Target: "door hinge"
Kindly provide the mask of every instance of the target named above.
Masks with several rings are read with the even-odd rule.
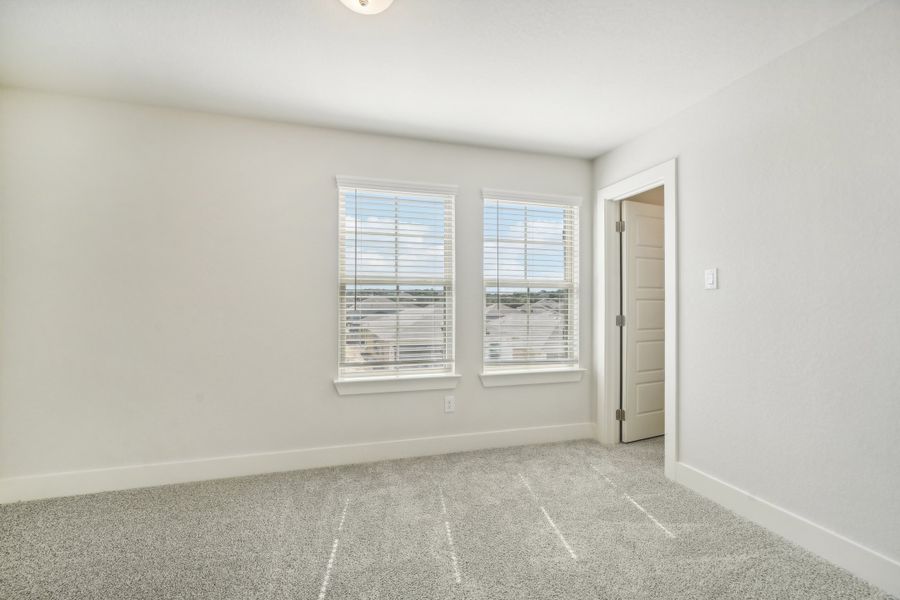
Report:
[[[619,421],[625,421],[625,410],[623,409],[617,409],[616,412],[616,420]]]
[[[618,220],[620,221],[616,221],[615,227],[615,231],[618,233],[623,233],[625,230],[625,222],[622,220]]]
[[[619,327],[624,327],[625,325],[625,316],[623,315],[616,315],[616,326]]]

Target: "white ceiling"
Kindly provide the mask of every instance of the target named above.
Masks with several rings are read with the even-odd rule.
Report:
[[[627,140],[873,4],[875,0],[398,0],[381,16],[355,14],[335,0],[0,0],[0,82],[8,85],[64,91],[260,117],[423,138],[591,157]]]

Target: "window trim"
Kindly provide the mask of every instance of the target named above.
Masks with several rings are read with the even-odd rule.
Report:
[[[487,371],[479,374],[483,387],[499,387],[523,385],[580,382],[587,369],[579,367],[563,368],[536,368],[521,370]]]
[[[559,195],[528,192],[521,192],[488,188],[482,188],[482,200],[491,199],[489,200],[511,201],[541,203],[544,204],[553,204],[565,206],[580,207],[582,203],[582,198],[578,196]]]
[[[518,365],[490,367],[485,360],[486,316],[486,303],[484,299],[485,264],[484,245],[484,205],[488,200],[521,202],[570,207],[580,209],[583,197],[577,196],[504,190],[491,188],[482,188],[481,249],[481,348],[481,370],[479,374],[483,387],[496,387],[535,384],[576,382],[581,380],[586,369],[582,368],[580,345],[582,341],[580,318],[577,324],[575,350],[577,360],[573,365],[559,364],[527,366]],[[577,226],[575,232],[577,243],[575,249],[579,257],[578,263],[572,267],[574,279],[573,294],[580,315],[580,273],[581,217],[579,209]]]
[[[432,390],[443,390],[454,389],[458,384],[462,375],[455,373],[423,374],[407,374],[376,377],[334,378],[333,383],[339,395],[355,395]]]
[[[400,192],[414,194],[451,195],[455,198],[458,194],[459,185],[383,179],[338,175],[336,179],[337,188],[349,187],[390,192]]]
[[[335,175],[336,189],[340,199],[341,188],[351,188],[400,193],[450,196],[453,215],[453,225],[450,237],[451,251],[450,262],[450,282],[452,298],[450,345],[452,358],[446,371],[419,373],[392,373],[380,375],[341,376],[341,357],[340,330],[342,326],[340,302],[341,277],[340,248],[342,243],[341,218],[339,209],[337,239],[338,259],[335,271],[336,275],[338,306],[338,329],[336,366],[338,375],[332,381],[339,395],[345,395],[455,388],[461,376],[457,372],[456,354],[457,302],[456,257],[456,202],[459,186],[451,184],[431,183],[340,175]]]

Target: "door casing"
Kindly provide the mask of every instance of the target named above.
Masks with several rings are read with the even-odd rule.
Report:
[[[635,174],[598,191],[594,208],[594,225],[593,256],[595,290],[593,307],[594,339],[594,371],[596,392],[597,440],[608,445],[619,443],[619,430],[615,412],[619,406],[620,362],[619,333],[615,321],[619,306],[620,272],[620,254],[618,238],[615,227],[619,212],[618,202],[655,187],[664,186],[665,276],[666,298],[665,317],[665,475],[671,479],[675,479],[675,468],[678,458],[678,364],[677,347],[678,316],[677,193],[677,159],[673,159]]]

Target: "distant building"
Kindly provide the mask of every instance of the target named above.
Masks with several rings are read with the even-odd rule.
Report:
[[[369,314],[348,325],[348,329],[353,331],[353,338],[356,343],[355,356],[366,362],[408,361],[412,362],[443,356],[446,341],[446,333],[443,327],[445,310],[443,305],[430,304],[423,307],[410,303],[409,307],[397,308],[402,305],[393,303],[393,312]]]
[[[542,299],[536,302],[535,302],[530,305],[532,312],[539,311],[558,311],[560,307],[559,305],[559,301],[554,299]]]
[[[485,310],[485,315],[487,319],[496,319],[508,314],[519,313],[520,309],[503,304],[498,304],[494,303],[487,306]]]
[[[552,360],[565,357],[565,340],[564,329],[566,321],[563,315],[547,310],[541,310],[528,313],[520,311],[509,313],[486,323],[485,330],[487,353],[487,361],[512,362],[539,359]]]
[[[412,362],[443,355],[446,342],[446,333],[443,327],[445,307],[432,302],[416,303],[417,298],[409,294],[396,296],[367,296],[348,308],[346,328],[348,358],[353,362],[370,363],[404,361]],[[508,362],[539,360],[554,360],[566,357],[565,342],[566,316],[560,313],[560,303],[553,299],[542,299],[528,306],[517,307],[495,302],[485,307],[485,335],[489,361]]]

